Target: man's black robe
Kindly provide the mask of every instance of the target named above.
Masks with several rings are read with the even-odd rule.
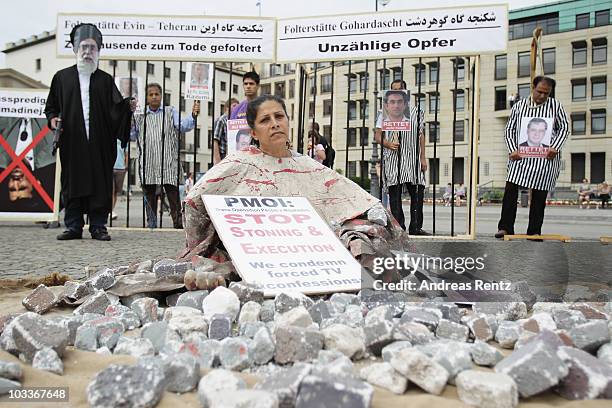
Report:
[[[61,175],[62,198],[65,206],[72,199],[81,199],[86,207],[83,212],[110,212],[112,205],[113,167],[116,159],[116,139],[121,139],[123,147],[128,143],[132,113],[129,107],[129,99],[123,99],[110,75],[98,69],[90,77],[89,141],[86,133],[82,107],[79,77],[76,65],[59,71],[54,75],[46,104],[45,113],[49,122],[61,113],[63,130],[60,137],[59,149],[62,169]]]

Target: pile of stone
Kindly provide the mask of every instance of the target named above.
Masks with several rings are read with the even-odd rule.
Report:
[[[154,406],[166,391],[176,393],[197,392],[202,407],[315,407],[328,406],[371,407],[375,385],[401,396],[411,387],[439,396],[449,384],[456,386],[460,400],[477,407],[515,407],[518,402],[551,390],[567,399],[612,398],[612,361],[611,324],[612,303],[532,303],[530,312],[524,302],[478,303],[467,309],[448,302],[425,301],[413,302],[395,294],[363,291],[359,294],[336,293],[330,296],[310,297],[297,293],[281,293],[273,299],[265,299],[261,291],[243,283],[231,283],[229,287],[183,292],[141,292],[120,296],[112,293],[116,283],[131,275],[146,274],[179,282],[194,266],[165,259],[128,268],[106,269],[94,274],[85,282],[66,282],[63,295],[55,296],[50,289],[39,286],[22,302],[29,312],[0,319],[0,347],[37,368],[61,375],[63,351],[68,347],[105,354],[125,354],[138,358],[135,365],[112,365],[97,374],[86,389],[90,406]],[[0,363],[0,395],[17,386],[22,374],[16,364]],[[62,301],[78,305],[71,316],[47,318],[40,315]],[[253,373],[261,380],[251,390],[235,372]],[[138,330],[137,335],[125,336],[130,330]],[[212,369],[202,377],[201,369]],[[360,370],[353,365],[360,360]]]

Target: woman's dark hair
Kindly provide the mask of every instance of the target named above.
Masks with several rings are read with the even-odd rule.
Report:
[[[319,144],[320,138],[320,136],[317,131],[311,130],[308,133],[308,139],[310,140],[314,140],[313,143],[314,145]]]
[[[266,94],[267,95],[262,95],[256,98],[249,103],[247,107],[246,116],[247,122],[250,128],[254,130],[256,117],[260,107],[264,102],[271,101],[275,101],[281,105],[286,116],[288,117],[286,106],[282,98],[278,97],[278,96]]]

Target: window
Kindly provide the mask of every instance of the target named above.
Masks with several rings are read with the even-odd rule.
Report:
[[[270,76],[274,76],[281,75],[281,65],[279,64],[270,64]]]
[[[289,82],[289,98],[294,98],[295,92],[295,80],[293,79],[292,78]]]
[[[439,184],[439,166],[440,162],[439,158],[430,158],[429,161],[429,184]]]
[[[519,52],[518,55],[518,77],[529,77],[530,75],[530,51],[526,51],[524,52]]]
[[[180,81],[183,81],[184,83],[186,76],[186,75],[185,71],[181,71],[180,74]]]
[[[207,133],[207,145],[208,149],[212,149],[213,131],[212,129],[209,129]]]
[[[360,80],[360,92],[362,92],[367,91],[369,79],[369,74],[365,72],[359,74]]]
[[[585,41],[572,42],[572,60],[573,66],[585,65],[587,61],[587,45]]]
[[[415,106],[417,106],[420,110],[424,110],[426,105],[426,98],[425,94],[416,94],[414,95],[415,99]]]
[[[605,152],[592,152],[590,155],[591,158],[590,163],[590,173],[591,183],[596,184],[603,183],[605,176]]]
[[[585,153],[571,153],[571,183],[581,183],[585,176]]]
[[[226,91],[227,83],[225,81],[221,81],[220,84],[220,90],[222,91]]]
[[[356,161],[349,161],[347,164],[347,177],[350,178],[355,178],[356,176]]]
[[[325,136],[326,137],[328,141],[330,141],[331,135],[331,126],[329,125],[324,125],[323,128],[323,136]]]
[[[439,93],[429,93],[429,113],[435,113],[437,109],[438,113],[440,110],[440,108]]]
[[[332,104],[332,100],[330,99],[323,101],[323,116],[330,116],[332,113],[332,108],[333,110]]]
[[[363,178],[365,183],[365,179],[367,179],[369,175],[369,161],[367,160],[361,160],[359,161],[360,165],[360,178]],[[361,184],[361,180],[360,179],[359,184]]]
[[[574,101],[578,101],[585,100],[586,98],[586,79],[582,78],[584,79],[576,79],[572,80],[572,100]]]
[[[356,119],[357,118],[357,114],[356,101],[349,101],[348,104],[348,111],[349,119],[352,120]]]
[[[237,84],[233,84],[232,87],[232,92],[233,94],[237,94],[239,90],[238,86]]]
[[[416,64],[415,66],[414,64],[415,72],[415,85],[425,85],[426,81],[426,70],[425,65],[421,64]]]
[[[166,106],[170,106],[171,104],[171,94],[167,93],[164,93],[164,99],[163,104]]]
[[[531,91],[531,89],[530,84],[519,84],[518,87],[518,100],[529,98]]]
[[[263,95],[267,95],[271,94],[271,84],[262,84],[261,87],[261,94]]]
[[[167,66],[164,70],[164,77],[169,79],[170,77],[171,79],[171,69],[168,67]]]
[[[589,13],[585,13],[583,14],[577,14],[576,17],[576,30],[582,29],[589,28],[590,24],[590,15]]]
[[[546,15],[540,15],[521,19],[511,20],[509,24],[509,40],[532,37],[533,30],[538,26],[543,29],[543,34],[557,33],[559,30],[559,20],[558,13],[551,13]]]
[[[350,128],[348,129],[347,140],[347,145],[350,147],[355,147],[356,145],[356,128]]]
[[[460,158],[455,158],[453,161],[454,179],[454,183],[461,184],[465,183],[464,178],[464,158],[462,157],[458,157]]]
[[[214,106],[213,102],[209,102],[208,105],[208,116],[214,116]]]
[[[465,121],[461,120],[457,120],[456,122],[455,120],[455,125],[454,140],[458,142],[460,142],[464,141],[465,137]]]
[[[606,109],[591,109],[591,134],[606,134]]]
[[[320,79],[321,81],[321,93],[328,93],[332,91],[333,81],[332,75],[330,74],[324,74],[326,75],[321,75]]]
[[[285,99],[286,95],[285,85],[285,81],[280,81],[282,82],[276,82],[274,85],[274,95],[279,97],[283,99]]]
[[[594,64],[601,64],[607,62],[607,38],[598,38],[596,39],[592,39],[592,49],[593,47],[592,62]]]
[[[430,143],[439,142],[440,140],[440,136],[439,131],[440,127],[439,122],[433,122],[433,121],[428,123],[429,141]]]
[[[496,87],[495,90],[495,109],[496,111],[500,110],[504,110],[507,109],[507,91],[505,86],[501,86],[503,87]]]
[[[604,10],[595,12],[595,26],[601,26],[608,25],[610,21],[610,10],[608,9],[609,10]]]
[[[586,131],[586,113],[584,112],[571,113],[572,131],[572,135],[584,135]]]
[[[605,99],[607,91],[607,84],[605,75],[602,77],[591,77],[591,99]]]
[[[136,70],[136,61],[128,61],[128,69],[133,71]]]
[[[368,119],[369,115],[369,101],[367,100],[361,100],[360,103],[360,118],[363,119]]]
[[[185,111],[185,99],[184,97],[180,97],[179,104],[179,110],[181,111]],[[223,110],[220,111],[223,112]]]
[[[401,67],[394,67],[396,68],[392,68],[393,72],[393,80],[402,80],[403,78],[403,73]]]
[[[556,73],[555,72],[555,67],[556,53],[555,48],[549,48],[547,49],[543,49],[543,70],[545,75],[552,74]]]
[[[382,69],[384,70],[380,70],[380,77],[381,89],[387,89],[390,85],[390,74],[389,69]]]
[[[369,128],[365,127],[361,127],[360,130],[360,146],[367,146],[369,142]]]
[[[438,82],[439,72],[439,68],[437,62],[433,62],[435,63],[429,63],[429,80],[430,84],[434,84]]]
[[[41,71],[41,67],[42,63],[41,62],[41,58],[37,58],[39,59],[36,59],[35,64],[36,70],[37,72]]]
[[[351,74],[351,75],[348,80],[349,82],[349,89],[350,93],[352,93],[356,92],[357,86],[357,77],[355,74]]]
[[[503,54],[505,55],[499,55],[495,56],[495,80],[502,80],[507,78],[507,55]]]
[[[455,74],[456,76],[456,80],[459,81],[463,81],[465,77],[465,64],[464,59],[460,58],[458,59],[454,59],[453,62],[453,81],[455,81]]]
[[[295,106],[296,105],[292,103],[291,106],[290,117],[292,121],[294,118]]]
[[[309,102],[309,115],[311,118],[315,116],[315,112],[316,108],[314,102]]]
[[[286,74],[295,73],[295,64],[291,63],[284,65],[284,73]]]
[[[151,75],[154,75],[155,71],[155,65],[152,63],[147,63],[147,73]]]
[[[465,107],[465,94],[463,90],[458,90],[455,94],[455,105],[456,111],[464,111]]]

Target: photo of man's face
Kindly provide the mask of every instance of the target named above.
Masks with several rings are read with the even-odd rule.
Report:
[[[204,84],[207,79],[208,73],[208,68],[206,64],[198,63],[194,63],[192,66],[192,70],[191,79],[192,83],[197,84]]]
[[[404,97],[401,93],[394,94],[388,95],[386,104],[385,105],[390,118],[395,119],[401,119],[403,116],[405,108],[405,104]]]
[[[250,146],[251,139],[250,135],[246,132],[239,132],[237,136],[236,146],[236,150],[241,150]]]
[[[529,123],[527,129],[528,140],[531,145],[541,145],[544,138],[546,134],[547,127],[547,123],[543,120],[537,118],[533,118]]]
[[[8,181],[8,187],[9,201],[13,202],[22,199],[31,199],[33,187],[31,183],[25,176],[25,175],[20,167],[16,167],[10,174]]]
[[[138,99],[138,95],[137,80],[134,78],[131,79],[131,93],[130,90],[130,78],[121,78],[120,81],[120,93],[121,93],[123,97],[130,97],[130,96],[135,98]]]

